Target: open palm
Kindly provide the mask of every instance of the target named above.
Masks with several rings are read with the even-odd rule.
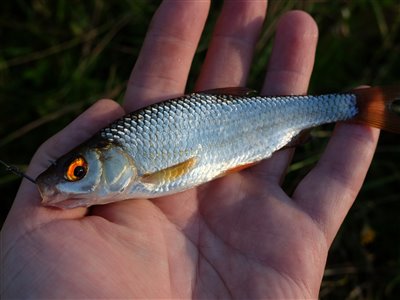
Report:
[[[291,198],[279,187],[292,154],[289,150],[277,152],[272,158],[244,171],[221,178],[192,190],[155,200],[137,199],[89,208],[78,208],[64,211],[40,206],[40,197],[35,186],[24,180],[2,231],[1,262],[3,275],[1,290],[3,297],[70,298],[97,298],[101,297],[148,298],[302,298],[317,297],[329,247],[343,219],[359,191],[372,157],[379,131],[358,125],[340,124],[337,128],[321,160],[299,185]],[[28,173],[36,176],[47,167],[47,160],[56,158],[126,112],[151,103],[183,94],[190,66],[209,8],[208,1],[164,1],[155,16],[130,79],[123,108],[111,100],[98,101],[62,131],[42,145],[32,160]],[[262,1],[226,1],[216,27],[196,88],[202,90],[220,87],[245,85],[255,44],[265,16],[266,4]],[[306,92],[313,64],[318,30],[312,18],[302,12],[291,12],[283,16],[278,26],[274,48],[262,94],[301,94]]]

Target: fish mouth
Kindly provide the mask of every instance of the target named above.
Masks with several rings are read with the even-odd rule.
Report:
[[[86,203],[85,199],[81,198],[74,197],[70,197],[61,200],[56,198],[43,198],[41,202],[42,205],[46,207],[54,207],[62,209],[69,209],[79,207],[85,207],[89,206]]]
[[[42,197],[41,203],[43,206],[50,207],[54,207],[64,209],[68,209],[77,207],[88,206],[86,205],[85,204],[85,199],[76,194],[72,195],[58,192],[59,191],[45,189],[43,190],[39,189],[40,193]]]

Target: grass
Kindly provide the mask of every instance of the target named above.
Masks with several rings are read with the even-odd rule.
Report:
[[[132,1],[125,0],[112,2],[103,0],[75,1],[58,0],[50,1],[35,0],[29,1],[18,0],[14,1],[2,1],[0,13],[0,37],[2,44],[0,51],[0,158],[12,164],[25,168],[34,152],[43,141],[63,127],[93,102],[102,97],[108,97],[121,100],[126,82],[139,51],[152,15],[161,1],[140,0]],[[399,84],[400,54],[400,5],[397,0],[309,1],[272,1],[268,13],[268,18],[261,36],[249,82],[249,87],[260,89],[271,50],[275,24],[280,15],[289,9],[302,9],[310,13],[317,21],[320,31],[320,38],[314,72],[309,91],[315,93],[346,90],[361,84],[380,85]],[[400,240],[398,215],[400,211],[400,145],[397,135],[383,133],[372,165],[363,188],[341,229],[330,252],[324,279],[321,288],[321,298],[360,299],[393,298],[400,292]],[[315,139],[298,150],[285,182],[285,187],[289,192],[309,170],[318,159],[328,141],[331,126],[324,126],[314,131]],[[20,179],[0,169],[1,207],[1,223],[6,216],[19,185]],[[189,81],[188,90],[192,87],[206,52],[212,29],[221,6],[219,2],[213,4],[213,10],[196,55]]]

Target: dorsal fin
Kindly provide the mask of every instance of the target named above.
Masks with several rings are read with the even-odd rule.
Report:
[[[198,93],[204,94],[219,95],[223,94],[227,95],[242,96],[247,96],[258,93],[256,91],[245,87],[226,87],[222,88],[219,88],[206,90],[197,92]]]
[[[155,172],[153,173],[144,174],[141,178],[142,183],[159,184],[165,182],[170,182],[182,176],[192,169],[197,161],[196,157],[192,157],[185,161],[177,164]]]

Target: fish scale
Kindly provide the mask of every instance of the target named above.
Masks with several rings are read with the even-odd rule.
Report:
[[[140,175],[153,173],[178,164],[194,157],[196,161],[196,166],[176,180],[167,184],[163,182],[157,186],[153,185],[150,190],[146,190],[146,186],[133,185],[134,190],[140,188],[142,193],[165,193],[172,189],[187,188],[209,180],[232,168],[251,163],[269,157],[274,152],[287,144],[304,129],[333,121],[351,119],[357,112],[355,94],[337,94],[317,96],[267,97],[250,97],[210,95],[195,93],[183,97],[151,106],[127,116],[101,131],[100,136],[110,142],[115,142],[131,155]]]

